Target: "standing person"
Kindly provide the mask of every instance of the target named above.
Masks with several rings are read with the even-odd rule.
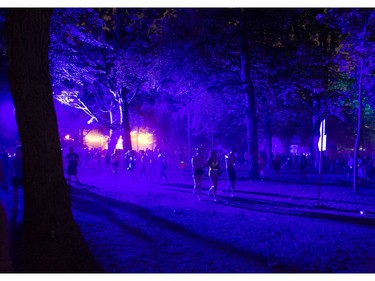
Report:
[[[350,174],[351,176],[353,172],[354,160],[352,154],[350,154],[348,159],[347,166],[347,177],[349,178],[350,176]]]
[[[229,192],[231,188],[231,196],[234,197],[235,186],[236,176],[236,172],[235,168],[236,162],[237,160],[235,155],[236,151],[237,150],[233,148],[229,154],[225,156],[226,168],[228,178],[229,182],[226,192]]]
[[[210,156],[210,157],[207,161],[206,165],[209,169],[209,170],[208,174],[212,183],[212,185],[209,190],[208,192],[208,196],[210,196],[211,191],[213,191],[214,201],[217,201],[216,192],[217,194],[218,182],[220,170],[219,161],[218,159],[216,150],[212,150]]]
[[[105,157],[105,163],[107,171],[109,170],[111,162],[111,153],[110,155],[109,151],[107,151]]]
[[[308,162],[307,164],[307,159],[306,155],[302,153],[300,156],[300,173],[302,178],[306,178],[306,174],[305,170],[307,166]]]
[[[11,168],[11,184],[13,188],[13,197],[14,207],[13,205],[14,217],[17,213],[18,209],[19,189],[24,186],[23,185],[23,167],[22,152],[22,148],[21,146],[17,146],[15,150],[15,154],[13,158],[12,157]]]
[[[119,169],[120,161],[120,153],[119,149],[115,149],[115,150],[111,157],[112,165],[113,169],[113,173],[117,174]]]
[[[3,162],[0,159],[0,188],[3,188],[6,192],[8,189],[7,180],[6,176],[5,169]]]
[[[140,167],[139,180],[142,180],[140,179],[145,178],[147,181],[148,179],[148,173],[147,175],[148,170],[149,160],[147,156],[147,155],[144,150],[140,150],[139,154],[140,158]]]
[[[244,167],[247,168],[249,167],[249,155],[247,151],[245,151],[244,154]]]
[[[281,154],[277,153],[274,160],[273,161],[273,169],[276,177],[278,180],[280,176],[281,162],[280,155]]]
[[[4,175],[5,183],[7,186],[7,184],[9,180],[9,154],[6,149],[5,147],[1,147],[0,152],[0,163],[1,161],[3,165],[3,169]]]
[[[147,166],[147,173],[150,184],[153,180],[157,164],[157,155],[158,151],[154,151],[150,149],[147,148],[146,151]]]
[[[198,189],[198,199],[201,200],[201,192],[203,181],[203,177],[206,164],[202,152],[202,148],[197,148],[196,151],[196,155],[192,157],[191,161],[193,172],[193,176],[194,186],[193,195],[195,195]]]
[[[167,170],[168,168],[167,156],[166,152],[160,152],[160,154],[158,156],[159,161],[160,165],[160,171],[159,178],[159,182],[161,182],[161,180],[163,177],[168,184]]]
[[[178,163],[180,171],[181,175],[184,170],[185,172],[186,167],[186,156],[184,151],[183,148],[180,148],[180,150],[178,154]]]
[[[74,176],[76,180],[77,183],[80,184],[80,181],[78,180],[77,173],[77,168],[79,164],[79,157],[77,153],[75,152],[73,147],[71,147],[69,148],[69,152],[65,157],[68,162],[67,170],[68,180],[69,185],[71,182],[71,176]]]

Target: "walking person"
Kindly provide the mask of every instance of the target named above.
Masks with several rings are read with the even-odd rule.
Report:
[[[226,168],[228,178],[229,182],[226,192],[230,192],[231,190],[231,196],[234,197],[235,188],[236,174],[235,166],[237,160],[235,155],[236,151],[237,150],[233,148],[229,154],[225,156]]]
[[[207,161],[206,165],[209,169],[208,175],[209,175],[212,185],[209,190],[208,192],[208,196],[210,196],[210,194],[213,190],[214,201],[217,201],[217,195],[218,181],[220,173],[220,169],[219,162],[217,155],[217,151],[216,150],[212,150],[210,156],[210,157]]]
[[[13,204],[14,202],[13,211],[14,212],[13,216],[17,216],[16,215],[18,211],[19,191],[20,188],[23,187],[23,165],[22,152],[22,148],[21,146],[17,146],[15,150],[15,154],[11,162],[11,184],[13,188]]]
[[[160,154],[158,156],[160,166],[159,181],[160,183],[162,179],[163,177],[168,184],[167,170],[168,168],[168,161],[166,152],[160,152]]]
[[[77,183],[80,184],[80,182],[77,176],[77,170],[79,163],[79,157],[77,153],[75,152],[73,147],[70,147],[69,149],[69,153],[67,154],[65,158],[68,162],[67,169],[68,180],[68,184],[72,183],[71,182],[71,177],[74,176],[76,180]]]
[[[202,148],[197,148],[196,151],[196,155],[192,157],[191,161],[193,173],[193,179],[194,185],[193,196],[194,194],[194,197],[198,189],[198,199],[201,200],[201,193],[203,182],[203,177],[205,169],[206,163],[202,153]]]

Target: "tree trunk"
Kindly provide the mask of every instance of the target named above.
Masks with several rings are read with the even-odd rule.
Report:
[[[114,129],[110,129],[109,134],[108,145],[107,154],[108,152],[111,156],[113,154],[117,144],[119,137],[119,131]],[[109,112],[110,124],[113,124],[114,116],[113,109],[115,108],[113,107],[112,106]]]
[[[243,17],[241,21],[242,27],[242,31],[241,66],[241,77],[244,91],[246,95],[246,112],[247,134],[247,150],[249,154],[250,158],[250,169],[249,174],[250,178],[255,179],[259,178],[258,149],[257,121],[256,115],[255,98],[255,93],[253,84],[251,80],[250,71],[251,66],[250,59],[250,50],[247,38],[246,26],[245,17]]]
[[[110,129],[108,143],[108,150],[107,150],[110,155],[112,155],[113,154],[117,144],[119,138],[119,134],[118,130]]]
[[[357,133],[354,146],[353,169],[353,190],[354,192],[358,192],[358,163],[359,149],[362,132],[362,69],[361,67],[360,79],[359,77],[358,86],[358,101],[357,122]]]
[[[314,163],[314,167],[316,171],[318,171],[320,164],[320,154],[319,150],[318,145],[320,134],[319,132],[320,128],[321,117],[316,116],[312,115],[311,120],[311,125],[312,127],[310,141],[310,147],[311,159],[313,159]],[[319,98],[318,99],[314,99],[313,104],[313,112],[321,112],[321,102]]]
[[[123,140],[123,148],[125,152],[134,149],[132,148],[131,135],[131,131],[129,113],[129,104],[127,101],[126,96],[127,95],[123,94],[122,117],[123,129],[123,136],[122,134]]]
[[[270,120],[269,111],[267,110],[265,118],[264,126],[265,134],[265,149],[266,153],[265,166],[265,172],[267,176],[269,176],[271,172],[272,168],[272,136]]]
[[[22,146],[24,173],[24,219],[17,251],[19,255],[16,270],[22,272],[87,272],[100,271],[86,246],[78,228],[74,222],[68,188],[64,176],[60,143],[57,124],[57,120],[53,101],[48,57],[49,39],[49,27],[52,9],[10,9],[7,19],[7,41],[9,65],[9,81],[15,107],[17,123]]]

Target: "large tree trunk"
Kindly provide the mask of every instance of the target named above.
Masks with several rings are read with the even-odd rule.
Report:
[[[249,175],[251,179],[255,179],[259,178],[258,150],[258,144],[257,123],[255,101],[255,92],[250,73],[251,64],[250,61],[250,50],[248,42],[246,19],[244,15],[241,20],[242,27],[242,31],[241,64],[241,79],[243,84],[243,88],[246,95],[246,112],[247,134],[247,150],[249,154],[250,158],[250,168]]]
[[[9,81],[16,112],[16,117],[22,146],[24,170],[24,221],[18,249],[19,258],[16,270],[22,272],[87,272],[100,271],[86,246],[78,228],[74,221],[71,209],[71,203],[67,186],[64,176],[56,116],[54,107],[49,69],[48,51],[49,45],[49,30],[51,9],[10,9],[7,19],[7,43],[9,59]]]

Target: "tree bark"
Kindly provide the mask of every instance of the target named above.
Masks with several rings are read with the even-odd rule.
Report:
[[[49,27],[52,9],[10,9],[7,18],[6,29],[9,66],[8,72],[11,92],[13,96],[19,133],[22,146],[24,173],[24,219],[17,251],[19,255],[16,270],[20,272],[101,272],[86,246],[78,228],[74,221],[71,209],[71,203],[67,186],[64,176],[62,157],[55,110],[53,100],[48,56],[50,35]]]

